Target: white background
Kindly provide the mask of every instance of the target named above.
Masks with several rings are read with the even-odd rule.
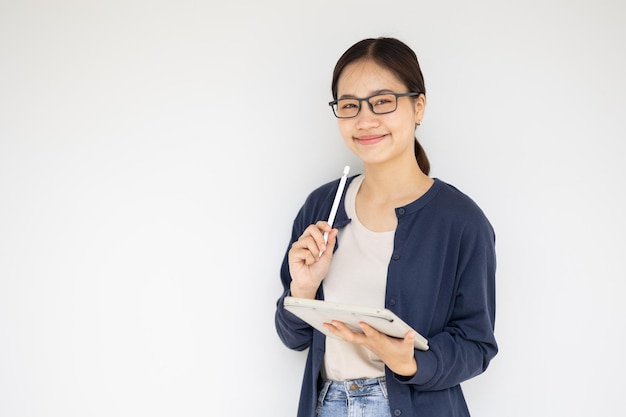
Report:
[[[359,173],[359,164],[343,145],[329,107],[331,71],[340,54],[360,38],[395,35],[416,49],[425,75],[428,103],[425,121],[417,133],[433,163],[432,175],[457,186],[480,205],[496,228],[498,258],[496,331],[501,350],[486,373],[463,385],[474,416],[624,416],[624,291],[626,247],[626,187],[624,114],[626,110],[625,3],[620,1],[348,1],[67,1],[0,1],[0,416],[294,416],[306,353],[287,350],[277,338],[273,324],[274,305],[281,291],[278,273],[296,211],[313,187],[340,176],[344,165]]]

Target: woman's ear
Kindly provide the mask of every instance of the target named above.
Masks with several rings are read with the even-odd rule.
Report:
[[[415,100],[415,121],[416,125],[420,125],[423,119],[426,103],[426,99],[424,94],[422,92]]]

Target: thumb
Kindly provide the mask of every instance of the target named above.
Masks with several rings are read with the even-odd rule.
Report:
[[[404,343],[408,344],[409,345],[414,346],[414,341],[416,336],[416,332],[413,330],[409,330],[405,335],[404,339]]]
[[[336,242],[336,237],[338,232],[337,229],[331,229],[331,230],[328,235],[328,239],[326,245],[326,247],[321,256],[329,258],[332,258],[333,253]]]

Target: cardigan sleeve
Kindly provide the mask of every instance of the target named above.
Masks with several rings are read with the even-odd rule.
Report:
[[[275,325],[279,338],[288,348],[301,351],[311,346],[314,329],[308,324],[288,311],[284,309],[284,298],[290,294],[290,287],[291,279],[288,262],[288,252],[290,247],[301,235],[308,226],[328,217],[328,215],[340,180],[334,180],[319,187],[310,194],[294,219],[290,241],[282,262],[280,270],[280,277],[283,288],[283,292],[276,303]],[[338,210],[335,223],[338,227],[348,222],[342,200]],[[321,285],[316,298],[323,298]],[[355,175],[348,179],[347,185],[351,182]]]
[[[283,288],[283,292],[276,304],[275,321],[275,325],[277,333],[284,345],[291,349],[302,351],[309,347],[312,341],[313,333],[313,329],[310,325],[288,311],[284,307],[284,298],[290,295],[290,287],[291,279],[288,262],[288,248],[284,256],[280,271],[280,277]],[[291,238],[289,246],[298,239],[302,232],[303,216],[302,208],[296,217],[293,225]]]

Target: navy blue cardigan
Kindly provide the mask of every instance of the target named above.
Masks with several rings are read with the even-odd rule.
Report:
[[[403,207],[395,208],[398,221],[394,239],[394,249],[389,263],[385,300],[385,307],[391,310],[429,340],[429,351],[414,350],[419,372],[411,378],[401,377],[385,368],[391,413],[395,416],[436,417],[470,416],[460,385],[464,381],[484,372],[498,349],[494,334],[495,312],[495,235],[492,227],[480,208],[467,196],[451,185],[435,179],[434,184],[422,197]],[[280,270],[284,291],[277,303],[275,322],[278,335],[286,347],[300,351],[309,348],[302,385],[297,417],[314,417],[320,384],[320,373],[325,347],[325,336],[283,308],[283,298],[288,295],[291,280],[286,253]],[[335,180],[316,189],[308,197],[294,220],[289,248],[309,225],[327,218],[339,182]],[[342,198],[333,227],[341,228],[350,222],[345,210]],[[324,299],[321,285],[316,298]]]

